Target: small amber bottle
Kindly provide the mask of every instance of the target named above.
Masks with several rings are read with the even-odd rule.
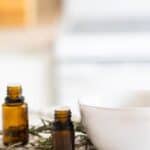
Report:
[[[5,98],[5,102],[2,106],[3,124],[3,141],[4,145],[9,145],[17,143],[23,144],[23,145],[27,143],[28,141],[28,107],[26,103],[24,103],[24,98],[22,95],[22,87],[19,85],[9,85],[11,86],[7,86],[7,97]]]
[[[58,109],[60,110],[55,110],[55,120],[53,124],[53,132],[52,136],[53,140],[53,149],[56,150],[73,150],[75,149],[74,140],[74,131],[73,124],[71,120],[71,111],[68,109]]]

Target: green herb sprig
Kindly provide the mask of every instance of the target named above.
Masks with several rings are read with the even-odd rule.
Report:
[[[52,141],[52,137],[51,135],[53,126],[53,122],[48,120],[41,119],[41,125],[39,126],[33,126],[29,129],[30,139],[31,139],[29,143],[30,144],[24,145],[26,146],[21,146],[21,143],[16,143],[18,144],[11,145],[7,147],[0,147],[0,150],[53,150]],[[80,150],[81,148],[87,150],[96,150],[89,139],[82,125],[78,122],[74,122],[75,136],[75,142],[76,150]],[[2,134],[2,132],[0,132],[1,136]]]

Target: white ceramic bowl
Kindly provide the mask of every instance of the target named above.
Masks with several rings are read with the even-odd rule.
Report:
[[[125,95],[120,96],[113,100],[99,99],[99,105],[93,106],[94,105],[89,105],[80,102],[80,108],[81,112],[82,122],[85,127],[90,138],[98,150],[150,150],[150,92],[148,91],[140,91],[136,92],[132,92]],[[95,101],[92,98],[91,101]]]

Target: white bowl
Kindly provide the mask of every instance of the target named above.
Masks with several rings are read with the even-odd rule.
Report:
[[[150,92],[148,91],[140,91],[138,92],[133,92],[129,93],[126,95],[119,96],[118,98],[112,100],[108,100],[100,99],[99,102],[99,106],[96,106],[84,104],[80,104],[80,108],[81,112],[82,122],[86,129],[89,137],[98,150],[150,150]],[[92,98],[91,101],[95,101]]]

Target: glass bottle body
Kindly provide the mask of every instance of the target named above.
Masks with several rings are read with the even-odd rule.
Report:
[[[53,124],[53,135],[52,133],[53,141],[53,149],[56,150],[72,150],[76,149],[73,147],[75,147],[74,142],[74,129],[73,124],[71,120],[71,114],[70,110],[65,110],[67,111],[61,110],[63,111],[58,110],[60,111],[55,111],[55,120]]]
[[[5,102],[2,107],[3,123],[3,142],[5,145],[9,145],[17,143],[26,144],[28,141],[28,108],[27,104],[23,102],[9,103]]]
[[[66,125],[59,122],[53,124],[56,126],[58,126],[54,129],[53,134],[53,140],[54,150],[74,150],[74,134],[73,125],[70,125],[73,123],[70,123],[69,127],[67,127],[68,125],[66,127]]]

